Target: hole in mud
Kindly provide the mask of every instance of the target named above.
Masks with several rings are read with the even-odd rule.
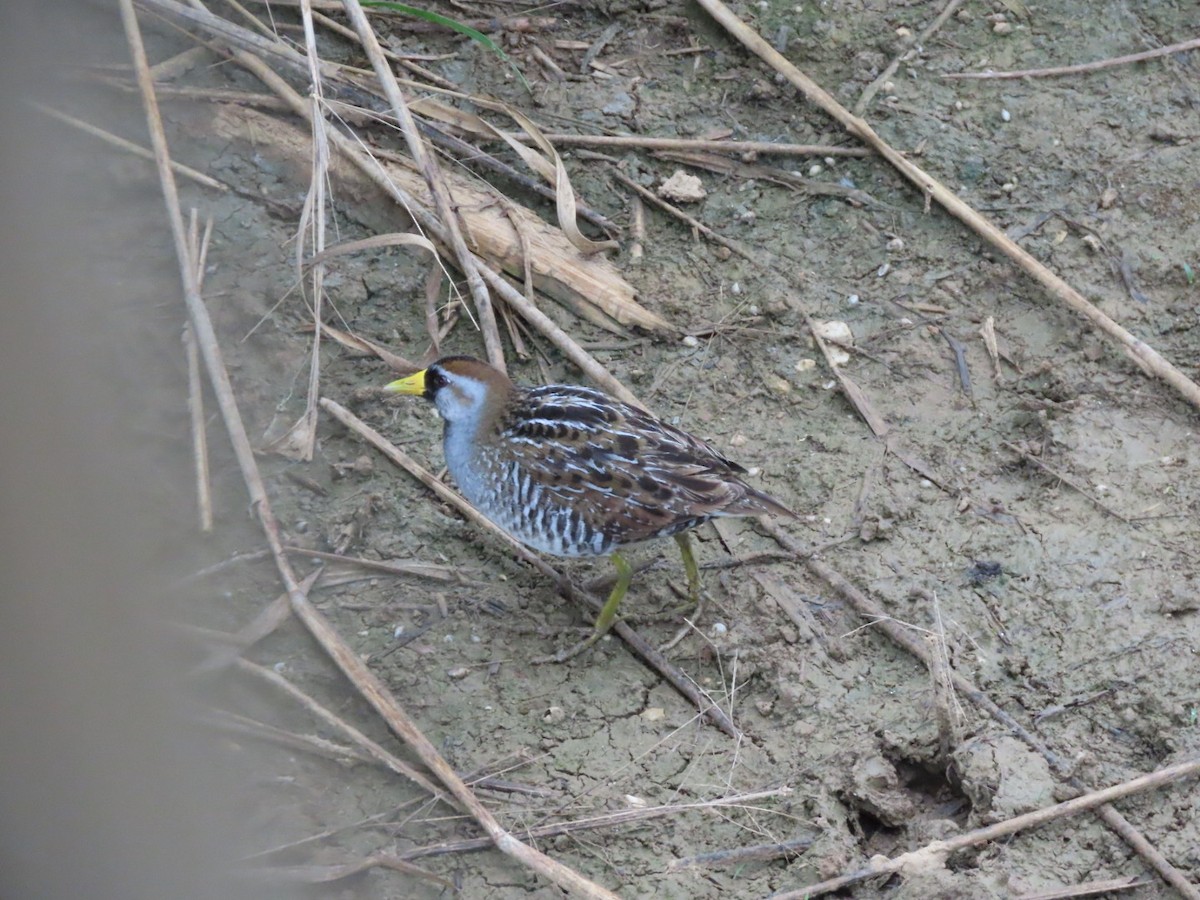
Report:
[[[871,853],[881,853],[888,854],[894,850],[901,840],[903,835],[903,829],[887,825],[871,812],[860,807],[857,811],[859,829],[861,833],[861,841],[865,849]]]
[[[922,818],[950,819],[961,825],[965,823],[971,810],[971,804],[955,780],[942,770],[931,770],[927,767],[900,760],[895,763],[901,783],[913,794]]]

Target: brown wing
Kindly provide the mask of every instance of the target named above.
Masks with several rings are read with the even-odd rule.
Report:
[[[784,505],[740,480],[745,471],[703,441],[640,410],[592,390],[570,386],[547,386],[522,392],[504,416],[500,436],[521,456],[523,466],[537,472],[537,477],[554,500],[576,509],[592,527],[622,544],[682,532],[717,516],[741,516],[771,513],[794,516]]]

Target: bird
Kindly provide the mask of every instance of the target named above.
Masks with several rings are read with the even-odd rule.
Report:
[[[778,499],[745,483],[746,470],[700,439],[635,406],[588,387],[565,384],[522,387],[498,369],[472,356],[445,356],[417,372],[386,384],[385,391],[432,401],[444,422],[443,447],[446,467],[466,499],[504,532],[533,550],[563,558],[610,557],[618,572],[615,584],[595,622],[591,635],[571,650],[568,657],[585,649],[610,630],[634,574],[622,551],[631,546],[672,536],[680,548],[692,602],[700,603],[700,578],[687,532],[715,518],[772,515],[799,517]]]

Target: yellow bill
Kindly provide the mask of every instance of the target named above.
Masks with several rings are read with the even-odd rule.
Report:
[[[426,388],[425,378],[427,370],[421,370],[409,376],[399,379],[388,384],[383,389],[387,391],[407,395],[424,395]]]

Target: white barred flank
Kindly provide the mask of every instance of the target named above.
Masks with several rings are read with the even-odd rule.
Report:
[[[603,556],[624,545],[677,534],[717,517],[790,512],[776,500],[744,483],[738,475],[744,471],[703,441],[644,412],[588,388],[558,385],[528,389],[515,388],[504,376],[477,360],[457,359],[431,365],[429,378],[436,386],[430,396],[445,419],[444,449],[448,468],[468,500],[513,537],[536,550],[562,556]]]

